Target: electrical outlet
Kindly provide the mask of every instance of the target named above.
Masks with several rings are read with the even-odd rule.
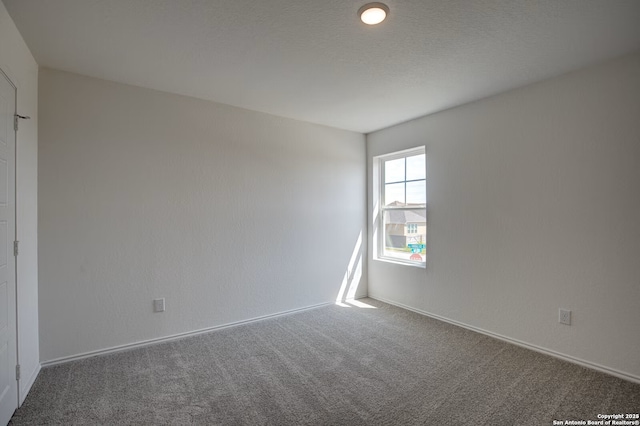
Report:
[[[559,323],[567,325],[571,325],[571,311],[569,310],[563,309],[559,309]]]
[[[153,311],[156,312],[164,312],[165,310],[165,298],[162,298],[158,299],[154,299],[153,302]]]

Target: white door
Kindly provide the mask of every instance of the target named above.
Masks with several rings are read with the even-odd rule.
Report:
[[[16,112],[16,88],[0,69],[0,425],[5,425],[10,419],[18,405],[18,399],[16,373],[17,358],[16,319],[16,271],[13,244],[15,236],[15,144],[16,136],[14,128],[14,116]]]

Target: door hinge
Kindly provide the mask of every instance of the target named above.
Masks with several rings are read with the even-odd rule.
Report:
[[[18,256],[19,250],[19,241],[14,241],[14,256]]]
[[[20,380],[21,373],[21,369],[19,364],[17,365],[16,366],[16,380]]]

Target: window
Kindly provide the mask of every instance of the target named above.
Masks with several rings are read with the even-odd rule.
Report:
[[[426,256],[426,161],[425,148],[420,148],[399,152],[374,158],[374,172],[379,176],[374,176],[378,183],[377,188],[378,196],[377,247],[377,259],[391,260],[414,265],[424,265]]]

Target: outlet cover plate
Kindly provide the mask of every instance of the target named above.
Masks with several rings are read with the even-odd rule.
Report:
[[[153,302],[153,311],[156,312],[164,312],[165,310],[165,298],[162,298],[158,299],[154,299]]]
[[[567,325],[571,325],[571,311],[569,310],[563,309],[559,309],[559,323]]]

